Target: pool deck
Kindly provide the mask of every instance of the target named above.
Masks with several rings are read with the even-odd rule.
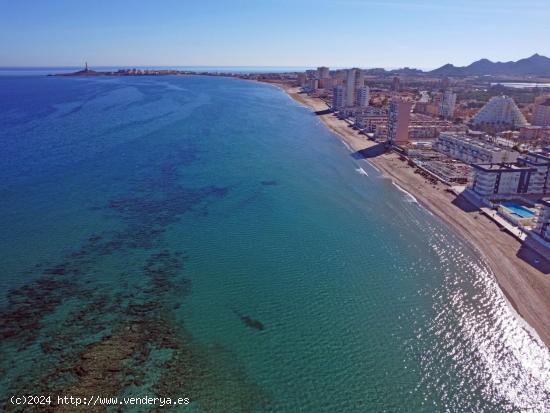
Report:
[[[487,207],[481,207],[480,211],[517,239],[524,242],[527,238],[527,233],[512,224],[502,217],[498,215],[497,211]]]

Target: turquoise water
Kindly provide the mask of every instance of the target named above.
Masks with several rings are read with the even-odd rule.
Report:
[[[535,216],[534,212],[527,208],[521,205],[511,201],[506,201],[501,203],[505,208],[509,210],[514,214],[522,218],[531,218]]]
[[[13,393],[190,397],[191,404],[180,411],[320,412],[324,411],[361,412],[485,412],[548,411],[550,407],[550,355],[542,343],[510,310],[486,265],[468,245],[365,161],[356,159],[312,114],[274,87],[235,79],[187,77],[86,79],[31,77],[0,77],[0,140],[2,144],[0,216],[1,289],[0,398],[3,402]]]

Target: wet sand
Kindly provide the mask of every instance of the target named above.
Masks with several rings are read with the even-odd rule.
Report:
[[[515,310],[536,332],[550,350],[550,257],[544,257],[522,244],[512,236],[500,230],[497,225],[464,199],[446,191],[447,186],[440,183],[435,185],[418,174],[394,153],[385,153],[367,160],[399,186],[412,194],[420,203],[453,228],[461,236],[476,248],[490,266],[502,291]],[[310,97],[299,92],[298,88],[282,83],[271,83],[280,87],[292,98],[310,108],[317,113],[322,122],[350,147],[354,152],[376,147],[377,143],[370,141],[351,127],[347,122],[337,118],[327,110],[327,105],[322,99]]]

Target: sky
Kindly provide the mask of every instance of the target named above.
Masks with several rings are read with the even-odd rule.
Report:
[[[498,61],[516,60],[537,53],[550,57],[550,0],[417,0],[145,0],[97,0],[89,1],[69,0],[0,0],[0,66],[81,66],[86,60],[93,66],[258,66],[313,67],[324,65],[332,67],[412,67],[428,69],[451,63],[460,66],[482,58]]]

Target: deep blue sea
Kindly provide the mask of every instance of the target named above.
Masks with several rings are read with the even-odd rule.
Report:
[[[479,254],[364,160],[355,159],[346,147],[322,125],[315,115],[273,86],[233,79],[209,77],[69,78],[13,75],[0,77],[0,399],[8,411],[17,411],[7,400],[14,394],[190,397],[191,405],[162,411],[243,412],[550,412],[550,354],[540,340],[513,313]],[[151,407],[141,406],[123,411],[152,411]]]

